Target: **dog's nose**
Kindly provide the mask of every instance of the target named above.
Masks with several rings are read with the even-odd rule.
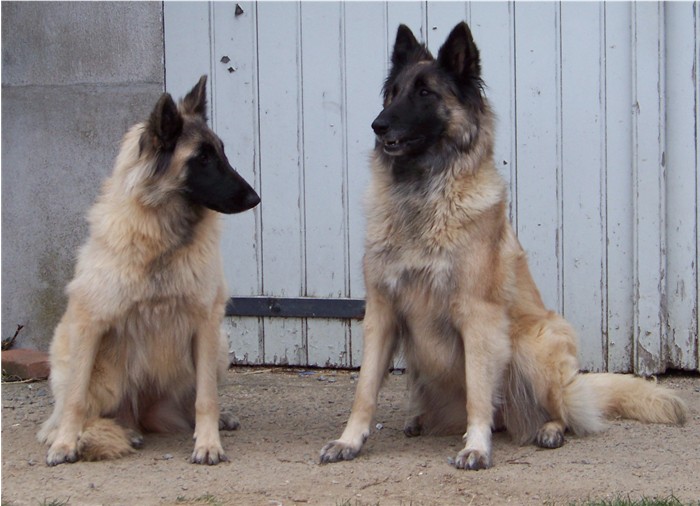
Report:
[[[389,123],[380,115],[372,122],[371,126],[376,135],[380,136],[386,134],[389,128]]]
[[[251,190],[246,197],[246,206],[248,209],[253,208],[258,205],[261,201],[260,197],[259,196],[255,191],[251,189]]]

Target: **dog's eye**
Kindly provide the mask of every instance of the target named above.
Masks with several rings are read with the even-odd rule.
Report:
[[[208,162],[209,160],[209,153],[206,151],[201,151],[197,156],[197,161],[200,163],[204,164]]]
[[[419,96],[424,97],[426,97],[430,95],[431,93],[428,89],[424,88],[421,88],[419,91]]]

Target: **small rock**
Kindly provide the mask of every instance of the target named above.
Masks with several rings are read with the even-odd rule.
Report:
[[[169,453],[167,453],[162,456],[162,460],[171,460],[173,459],[173,455]]]

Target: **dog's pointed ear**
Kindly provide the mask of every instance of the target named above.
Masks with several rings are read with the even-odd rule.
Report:
[[[157,150],[164,150],[168,151],[173,149],[182,131],[183,121],[175,103],[169,93],[164,93],[158,101],[150,116],[148,123],[148,131],[150,135],[153,147]]]
[[[463,81],[470,79],[480,79],[481,73],[479,51],[474,41],[470,30],[468,26],[465,22],[461,22],[452,30],[447,39],[438,52],[438,64],[443,68],[451,73]]]
[[[207,119],[207,101],[206,92],[207,76],[203,75],[192,89],[184,98],[182,101],[182,106],[183,110],[186,114],[199,115],[206,121]]]
[[[420,44],[408,26],[401,24],[398,29],[391,59],[392,69],[395,73],[408,64],[423,60],[429,60],[433,58],[430,52],[426,49],[424,45]]]
[[[383,95],[386,100],[392,84],[400,72],[408,65],[421,61],[428,61],[433,60],[433,56],[427,48],[417,40],[408,26],[401,24],[398,29],[391,59],[391,69],[383,87]]]

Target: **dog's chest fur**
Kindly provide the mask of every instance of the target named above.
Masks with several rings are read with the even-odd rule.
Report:
[[[494,172],[462,179],[446,178],[441,187],[426,193],[403,192],[392,185],[388,178],[375,177],[370,188],[367,238],[365,252],[365,280],[392,297],[399,297],[405,289],[423,290],[438,297],[452,292],[475,276],[465,276],[463,265],[473,262],[475,270],[480,269],[494,245],[494,238],[491,231],[499,228],[489,226],[504,206],[505,190],[502,179]]]
[[[398,325],[398,332],[409,367],[431,377],[447,371],[461,371],[464,367],[453,367],[463,354],[461,335],[462,317],[455,312],[457,307],[465,308],[474,297],[484,297],[484,287],[493,282],[491,263],[500,246],[499,234],[505,209],[505,188],[502,180],[495,171],[488,170],[462,179],[452,178],[428,192],[414,194],[402,191],[376,171],[369,193],[367,235],[364,264],[366,284],[388,299]]]
[[[96,206],[92,216],[92,220],[100,220],[100,234],[93,234],[81,250],[74,279],[68,286],[68,294],[74,294],[97,315],[106,319],[132,311],[135,306],[153,307],[160,307],[164,302],[185,312],[210,310],[222,286],[221,256],[218,247],[218,217],[210,212],[193,230],[190,239],[184,242],[177,238],[169,238],[161,233],[161,218],[142,213],[139,220],[116,220],[114,210]],[[127,244],[120,240],[121,236],[129,236],[133,239]],[[125,230],[140,226],[139,231]]]

